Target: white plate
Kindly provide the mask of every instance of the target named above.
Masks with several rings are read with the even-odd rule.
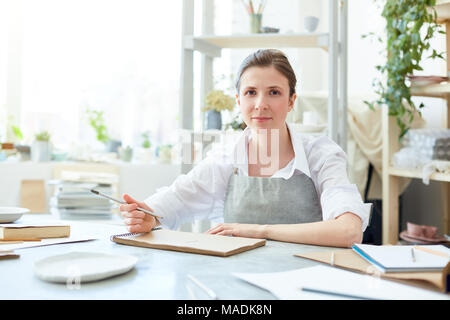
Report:
[[[34,263],[34,272],[39,278],[45,281],[63,283],[79,283],[100,280],[128,272],[134,267],[139,258],[133,256],[108,254],[96,252],[72,252],[64,254],[47,257]]]
[[[294,123],[296,124],[293,124],[295,130],[299,132],[320,132],[327,128],[327,125],[325,124],[313,125],[307,125],[298,123]]]
[[[0,207],[0,223],[8,223],[13,222],[17,220],[24,214],[30,212],[30,210],[25,208],[15,207]]]

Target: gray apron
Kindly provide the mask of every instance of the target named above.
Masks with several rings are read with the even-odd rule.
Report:
[[[313,181],[306,174],[294,175],[290,179],[276,178],[254,177],[237,174],[235,169],[229,180],[224,206],[224,223],[231,223],[264,224],[292,224],[322,221],[322,212],[320,202]]]

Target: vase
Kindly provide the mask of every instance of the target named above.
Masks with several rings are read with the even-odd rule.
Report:
[[[166,164],[170,164],[172,160],[172,149],[170,148],[159,148],[158,153],[158,162],[161,163]]]
[[[307,31],[311,33],[315,31],[317,27],[319,22],[319,18],[314,16],[308,16],[304,18],[304,26]]]
[[[46,141],[39,141],[37,140],[32,143],[31,150],[31,160],[35,162],[43,162],[50,161],[51,159],[51,146],[50,142]]]
[[[115,140],[108,140],[105,145],[105,151],[108,152],[113,152],[118,153],[118,148],[121,147],[122,144],[121,141]]]
[[[118,147],[119,158],[123,161],[128,162],[129,162],[132,160],[133,154],[133,149],[129,147],[124,148],[120,147]]]
[[[250,21],[250,33],[261,33],[262,14],[251,14],[249,15]]]
[[[207,113],[207,124],[206,129],[212,129],[221,130],[222,128],[222,120],[221,113],[217,111],[213,110],[209,110]]]
[[[139,149],[138,150],[136,156],[138,162],[143,163],[151,163],[153,159],[154,150],[151,148],[141,148]]]

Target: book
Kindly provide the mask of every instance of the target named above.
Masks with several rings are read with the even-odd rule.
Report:
[[[75,207],[66,207],[68,208],[64,208],[58,209],[58,212],[63,215],[65,214],[70,215],[102,215],[111,216],[111,209],[107,208],[106,209],[101,207],[86,207],[88,208],[82,207],[79,208]]]
[[[298,269],[274,272],[256,273],[231,273],[236,277],[270,292],[279,299],[284,300],[320,300],[343,299],[363,299],[386,300],[448,300],[448,295],[407,285],[395,281],[391,281],[324,265],[315,265],[317,266],[305,267]],[[321,310],[317,309],[320,315]]]
[[[115,188],[110,184],[71,181],[59,180],[54,180],[48,183],[55,186],[55,190],[53,196],[50,200],[50,212],[61,218],[87,218],[106,217],[110,218],[112,216],[114,205],[107,199],[96,196],[90,190],[94,188],[100,190],[104,193],[112,196]]]
[[[385,279],[398,281],[408,285],[416,286],[431,290],[436,290],[442,292],[448,292],[450,289],[450,264],[444,269],[440,271],[410,272],[405,272],[383,273],[373,267],[372,264],[362,257],[352,249],[336,249],[338,250],[322,251],[304,252],[293,255],[295,256],[331,265],[335,267],[344,269],[373,276],[380,277]]]
[[[84,195],[83,193],[79,195],[62,195],[52,198],[52,205],[59,207],[91,207],[95,206],[99,207],[99,206],[111,208],[111,202],[107,199],[93,197],[93,196],[88,194]]]
[[[19,258],[20,256],[19,254],[15,254],[14,251],[0,251],[0,260],[12,259]]]
[[[159,229],[148,233],[142,233],[138,234],[130,233],[111,236],[111,240],[120,244],[151,248],[209,255],[220,256],[225,257],[260,247],[265,245],[265,239],[257,239],[251,238],[223,236],[200,233],[186,232],[163,229]]]
[[[376,268],[382,272],[412,272],[435,271],[441,271],[446,267],[450,260],[450,249],[449,249],[442,245],[434,245],[420,246],[429,249],[435,252],[441,253],[440,255],[427,252],[426,251],[417,249],[417,246],[411,245],[394,245],[382,246],[363,244],[353,244],[352,249],[367,261],[371,263]]]
[[[19,239],[35,239],[58,238],[70,237],[70,225],[49,225],[27,224],[0,224],[0,239],[4,240],[6,239],[10,240]]]

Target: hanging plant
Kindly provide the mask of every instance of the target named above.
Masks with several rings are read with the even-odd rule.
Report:
[[[400,130],[399,138],[403,137],[410,128],[416,111],[420,114],[424,104],[415,105],[411,98],[410,88],[407,83],[407,76],[412,75],[414,71],[419,71],[423,70],[420,64],[426,51],[431,49],[432,53],[428,58],[434,59],[439,58],[444,59],[443,55],[430,48],[430,41],[436,33],[446,34],[437,23],[437,16],[435,8],[436,0],[386,0],[383,8],[382,15],[386,23],[386,38],[378,37],[378,41],[384,44],[387,55],[385,64],[376,66],[376,70],[380,70],[383,80],[377,79],[374,83],[375,91],[379,98],[373,102],[363,101],[374,111],[375,104],[388,106],[389,116],[396,117],[396,122]]]

